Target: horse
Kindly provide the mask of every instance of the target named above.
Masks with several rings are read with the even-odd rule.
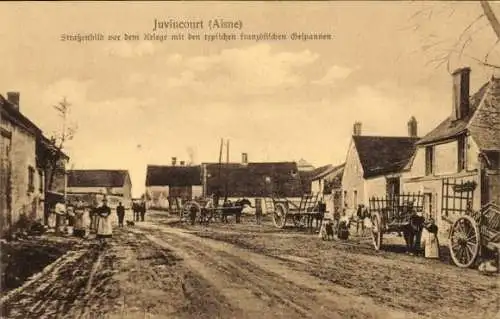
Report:
[[[224,203],[222,207],[221,216],[221,220],[226,223],[228,223],[228,216],[234,215],[236,223],[240,223],[241,221],[241,217],[242,211],[246,204],[247,205],[251,207],[252,207],[250,201],[247,199],[240,199],[233,203],[229,200]]]

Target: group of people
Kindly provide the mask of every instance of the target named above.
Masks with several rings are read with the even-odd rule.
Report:
[[[112,237],[112,209],[108,204],[108,200],[104,198],[101,205],[95,204],[91,206],[85,205],[83,201],[79,200],[75,205],[68,206],[63,209],[64,204],[58,204],[54,212],[57,218],[65,220],[62,223],[73,228],[73,235],[80,237],[86,237],[89,232],[95,232],[97,238],[101,240]],[[134,203],[132,208],[134,216],[134,221],[144,221],[146,210],[144,203]],[[125,213],[125,208],[121,201],[116,208],[116,212],[118,220],[118,227],[124,227]],[[57,226],[62,226],[60,221]]]
[[[433,219],[427,220],[413,209],[413,205],[408,205],[409,212],[404,212],[410,216],[410,222],[407,227],[403,227],[401,231],[406,243],[409,252],[413,253],[423,248],[425,258],[439,258],[439,253],[438,229]],[[329,227],[331,232],[339,239],[347,239],[351,223],[356,223],[356,234],[360,228],[363,234],[365,229],[371,229],[373,226],[368,209],[364,205],[360,204],[355,211],[348,208],[346,204],[342,210],[337,208],[331,217],[324,226],[325,228],[320,231],[320,238],[327,232],[326,227]]]

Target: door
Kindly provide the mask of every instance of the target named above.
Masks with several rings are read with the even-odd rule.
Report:
[[[435,198],[432,193],[428,192],[424,193],[424,213],[427,218],[433,218],[436,222],[436,215]]]
[[[11,148],[11,137],[10,133],[2,129],[0,137],[0,227],[1,235],[3,235],[6,230],[10,228],[12,224],[11,205],[12,205],[11,200],[12,200],[11,193],[11,156],[10,152]]]

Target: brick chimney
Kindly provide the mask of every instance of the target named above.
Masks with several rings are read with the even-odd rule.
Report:
[[[248,154],[246,153],[242,153],[242,164],[248,164]]]
[[[417,125],[418,124],[414,116],[413,115],[407,123],[408,131],[408,136],[411,137],[416,137],[418,136]]]
[[[353,136],[360,136],[361,134],[362,123],[360,122],[355,122],[353,126]]]
[[[177,158],[175,157],[173,157],[171,158],[172,162],[172,166],[175,166],[177,162]]]
[[[468,116],[470,111],[469,100],[470,73],[470,68],[466,67],[464,68],[458,69],[452,73],[453,83],[453,102],[452,119],[457,120],[462,119]]]
[[[15,106],[16,106],[16,109],[19,110],[20,94],[19,92],[7,92],[7,100]]]

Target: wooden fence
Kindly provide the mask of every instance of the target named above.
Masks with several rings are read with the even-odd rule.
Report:
[[[373,197],[369,199],[369,206],[370,212],[377,212],[382,215],[384,215],[387,221],[390,222],[396,219],[403,214],[412,210],[419,212],[423,212],[423,201],[424,195],[421,193],[403,193],[382,197]]]

